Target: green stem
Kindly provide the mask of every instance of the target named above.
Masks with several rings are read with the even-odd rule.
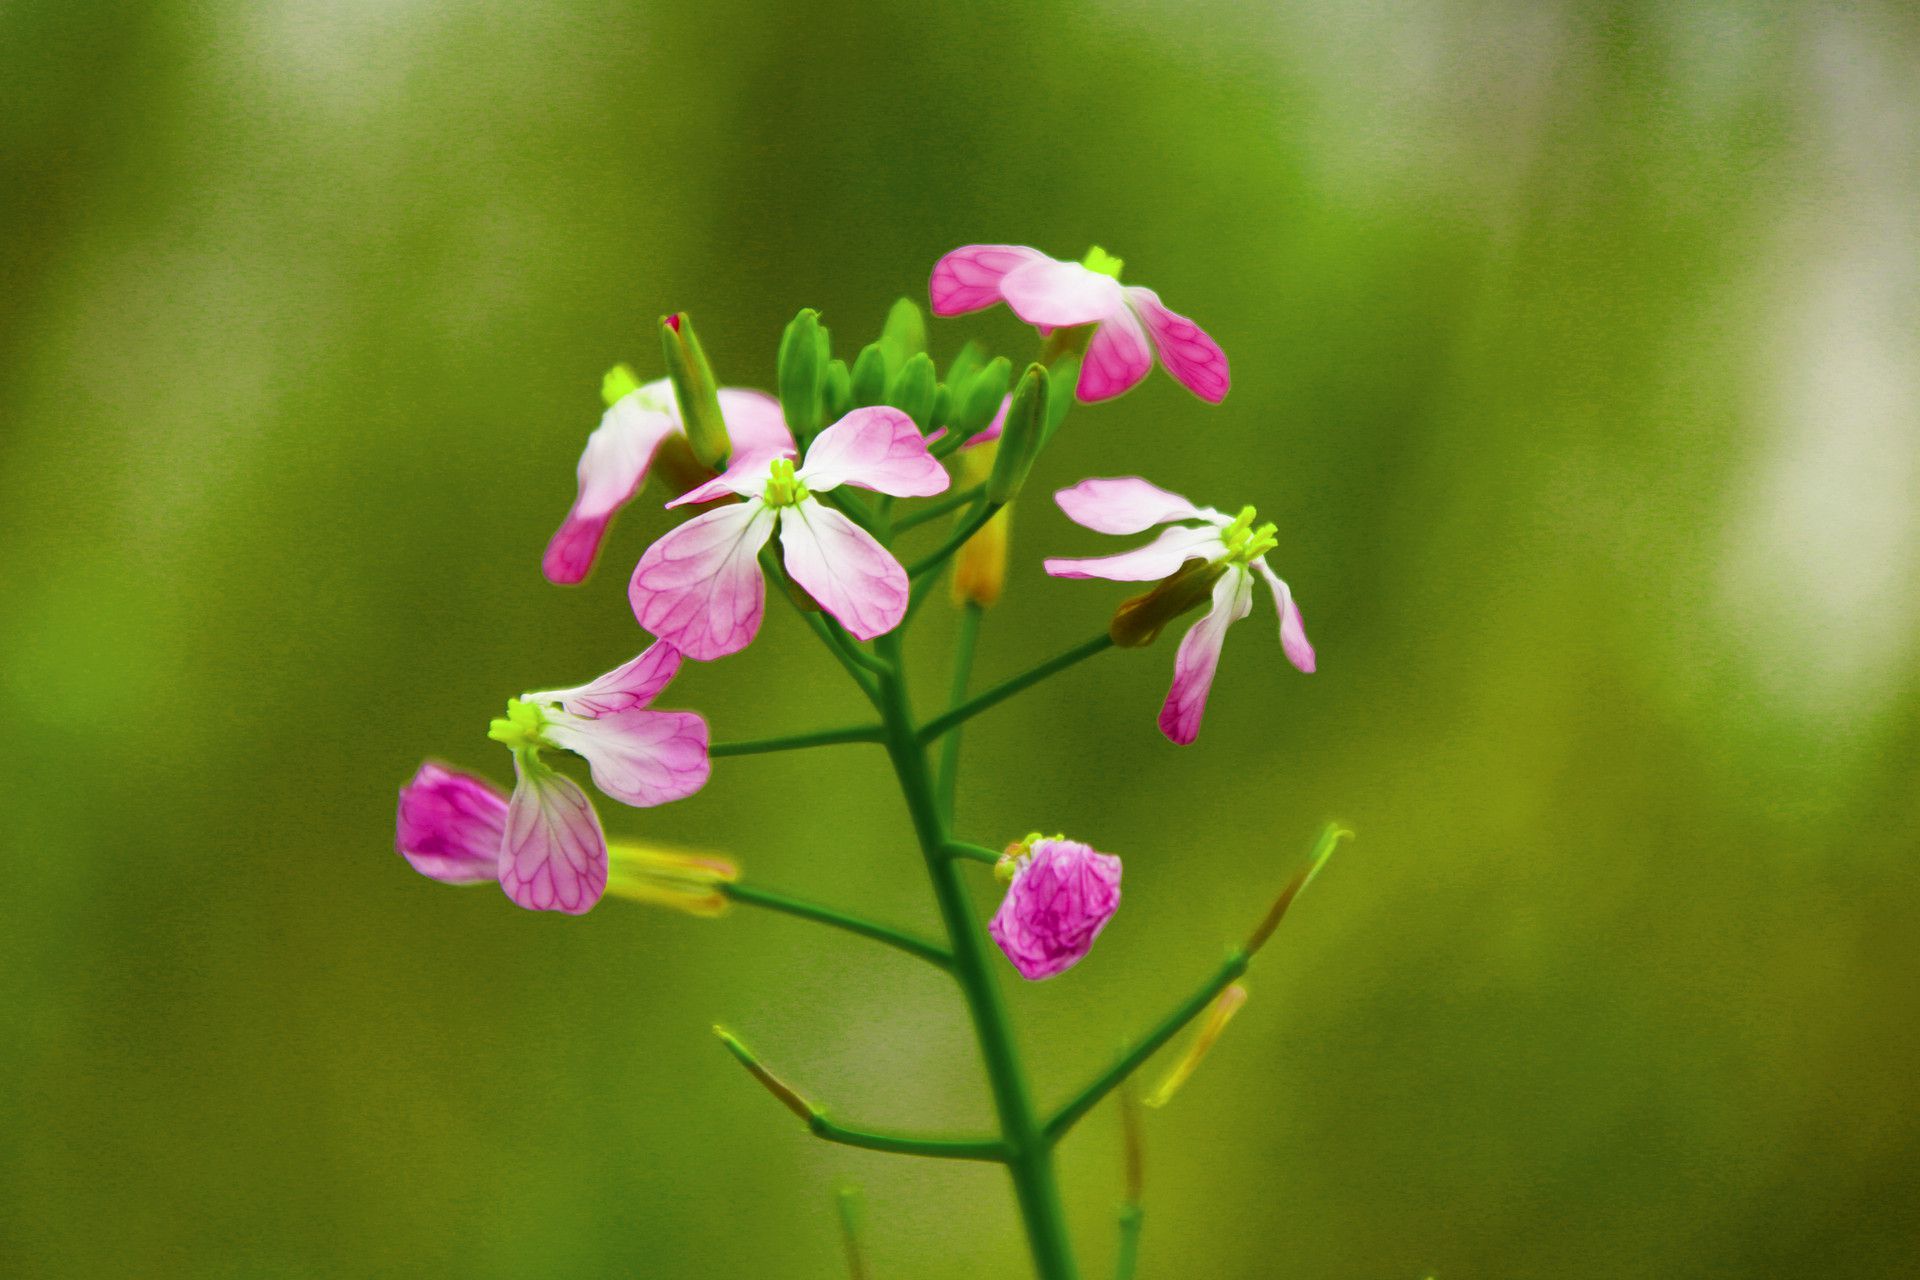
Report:
[[[991,865],[998,863],[1003,855],[981,846],[961,841],[949,840],[946,847],[950,856],[965,858]]]
[[[961,490],[950,492],[929,505],[914,511],[895,522],[894,533],[899,534],[942,516],[973,501],[980,496],[984,489],[984,483]]]
[[[719,890],[732,901],[755,906],[837,928],[890,946],[944,970],[952,971],[953,958],[949,951],[935,943],[883,924],[865,919],[834,908],[741,882],[722,882]]]
[[[919,578],[942,566],[946,560],[991,520],[1004,504],[983,501],[976,504],[976,508],[952,532],[940,546],[908,568],[908,578]]]
[[[714,742],[708,748],[709,757],[742,756],[821,746],[854,743],[878,743],[884,740],[883,730],[877,725],[859,725],[751,740]]]
[[[963,991],[976,1034],[1001,1128],[1004,1154],[1024,1223],[1039,1280],[1076,1280],[1077,1276],[1054,1171],[1051,1148],[1030,1096],[1004,1005],[982,939],[982,932],[957,865],[947,851],[947,835],[926,762],[921,730],[914,720],[906,690],[898,632],[880,638],[881,653],[891,659],[894,671],[880,680],[879,707],[888,736],[887,747],[920,845],[953,954],[953,974]]]
[[[1119,1215],[1119,1240],[1117,1248],[1114,1275],[1116,1280],[1133,1280],[1137,1266],[1139,1242],[1145,1212],[1138,1203],[1129,1203],[1122,1206]]]
[[[1102,633],[1057,656],[1005,681],[928,722],[921,728],[922,742],[932,742],[954,727],[1046,678],[1112,646],[1114,642],[1110,634]]]
[[[949,706],[958,706],[965,697],[985,608],[976,601],[967,601],[958,624],[953,657],[953,672],[949,697]],[[950,824],[953,818],[962,735],[957,727],[944,739],[937,775],[937,791],[943,820]]]
[[[809,1128],[817,1136],[827,1141],[875,1151],[943,1159],[1000,1162],[1006,1155],[1005,1144],[998,1140],[946,1139],[858,1129],[838,1124],[816,1110],[809,1121]]]
[[[1218,995],[1246,972],[1251,958],[1247,950],[1233,950],[1220,967],[1200,988],[1106,1070],[1087,1085],[1047,1121],[1044,1132],[1049,1142],[1058,1142],[1078,1120],[1178,1033],[1186,1024],[1203,1012]]]

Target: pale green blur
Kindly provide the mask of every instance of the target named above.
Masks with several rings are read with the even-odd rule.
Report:
[[[1228,350],[1235,387],[1212,409],[1160,376],[1115,405],[1075,410],[1036,467],[1012,526],[1013,570],[981,640],[981,679],[1004,676],[1098,631],[1125,588],[1044,578],[1039,558],[1115,548],[1064,520],[1044,495],[1087,475],[1138,474],[1229,511],[1256,504],[1320,655],[1312,677],[1284,663],[1267,600],[1231,633],[1201,741],[1175,749],[1153,729],[1178,633],[1077,666],[972,727],[958,823],[979,844],[1059,830],[1126,858],[1126,903],[1087,963],[1010,997],[1041,1098],[1059,1100],[1244,939],[1330,817],[1356,830],[1259,959],[1245,1007],[1171,1106],[1147,1115],[1142,1278],[1907,1277],[1920,1272],[1915,792],[1920,750],[1920,35],[1911,4],[1165,3],[842,6],[44,1],[0,8],[0,658],[11,765],[0,955],[0,1274],[18,1277],[844,1277],[834,1190],[860,1183],[874,1280],[1019,1277],[1024,1256],[1003,1174],[825,1146],[741,1073],[708,1031],[721,1020],[840,1120],[921,1131],[990,1123],[978,1060],[952,985],[891,950],[743,908],[710,922],[614,902],[576,922],[424,881],[391,852],[394,791],[426,755],[510,778],[486,724],[511,694],[585,680],[638,650],[625,575],[666,519],[653,502],[628,512],[584,588],[548,587],[537,569],[614,361],[662,377],[658,317],[686,308],[724,382],[769,386],[782,327],[812,305],[849,358],[950,247],[1025,242],[1074,260],[1098,243]],[[701,796],[647,813],[601,803],[612,832],[730,854],[758,881],[934,929],[922,869],[880,753],[861,745],[721,761]],[[683,674],[666,695],[733,739],[856,722],[861,708],[838,670],[779,601],[751,651]],[[1071,1220],[1089,1280],[1108,1275],[1123,1184],[1118,1119],[1103,1106],[1061,1152]],[[1024,367],[1034,338],[1002,310],[930,325],[940,361],[977,336]],[[910,640],[923,713],[939,701],[953,619],[940,592]]]

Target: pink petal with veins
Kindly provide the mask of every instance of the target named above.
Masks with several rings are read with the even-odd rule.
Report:
[[[1143,380],[1152,368],[1153,356],[1146,334],[1130,309],[1120,306],[1095,332],[1083,360],[1076,388],[1076,396],[1082,403],[1094,403],[1121,395]]]
[[[904,617],[909,597],[909,579],[897,560],[864,530],[841,513],[811,498],[781,511],[780,537],[787,573],[853,635],[865,641],[895,629]]]
[[[1001,904],[990,921],[989,930],[995,942],[1024,978],[1034,981],[1052,977],[1074,966],[1085,956],[1120,904],[1121,860],[1076,841],[1045,839],[1034,842],[1030,857],[1021,860]]]
[[[1283,651],[1291,664],[1304,673],[1313,673],[1316,668],[1316,654],[1304,631],[1304,620],[1287,584],[1273,572],[1262,557],[1254,561],[1254,566],[1266,580],[1273,595],[1280,619],[1279,632]]]
[[[669,644],[657,641],[632,660],[584,685],[566,689],[527,693],[524,701],[558,704],[574,715],[594,717],[648,705],[673,678],[681,664],[681,654]]]
[[[659,399],[661,383],[631,391],[606,410],[597,429],[591,434],[577,466],[578,495],[567,517],[548,544],[542,568],[549,580],[562,585],[580,582],[588,572],[612,515],[630,500],[644,482],[650,463],[662,440],[680,429],[677,416],[669,409],[671,391],[664,406]]]
[[[629,600],[641,626],[691,659],[709,661],[744,649],[758,631],[764,608],[764,583],[756,556],[774,532],[774,511],[757,500],[730,505],[702,514],[663,535],[644,553],[630,581]]]
[[[1171,575],[1189,559],[1208,559],[1224,554],[1225,548],[1214,528],[1195,529],[1182,526],[1164,529],[1154,541],[1133,550],[1106,557],[1086,558],[1047,558],[1042,565],[1049,576],[1073,579],[1097,578],[1114,581],[1155,581]]]
[[[429,762],[422,765],[411,781],[400,789],[396,828],[396,849],[419,873],[444,883],[469,884],[495,880],[508,807],[507,799],[493,784],[479,777]]]
[[[523,908],[581,914],[593,907],[605,889],[608,865],[605,838],[590,801],[576,783],[519,751],[514,757],[518,779],[509,807],[503,841],[499,851],[498,876],[506,895]]]
[[[953,316],[988,307],[1002,300],[1000,290],[1001,281],[1008,272],[1031,261],[1045,259],[1045,255],[1032,248],[1006,245],[970,245],[950,252],[936,263],[931,276],[929,290],[932,312],[939,316]]]
[[[684,798],[700,790],[709,778],[708,728],[701,716],[684,712],[665,712],[636,708],[590,718],[550,713],[543,732],[551,743],[587,759],[595,785],[604,793],[630,806],[649,807]]]
[[[1007,273],[1000,283],[1000,293],[1015,313],[1027,323],[1050,328],[1103,322],[1125,313],[1124,296],[1118,280],[1077,263],[1063,262],[1042,256]]]
[[[1205,519],[1209,516],[1183,496],[1160,488],[1138,477],[1095,478],[1055,492],[1056,502],[1069,519],[1086,528],[1107,534],[1128,535],[1142,532],[1153,526],[1186,519]]]
[[[743,497],[758,497],[763,494],[770,476],[772,462],[779,457],[792,457],[794,452],[790,446],[737,450],[733,454],[725,471],[713,479],[688,491],[664,504],[668,509],[711,502],[732,495]]]
[[[1180,745],[1191,744],[1197,736],[1228,626],[1247,615],[1251,607],[1251,576],[1242,568],[1228,571],[1214,587],[1212,609],[1191,627],[1180,644],[1176,657],[1174,679],[1158,718],[1158,726],[1169,740]]]
[[[815,493],[849,484],[897,497],[928,496],[945,491],[950,482],[945,468],[929,454],[926,441],[908,415],[896,408],[879,406],[856,408],[820,433],[809,446],[804,465],[796,475]]]
[[[1218,404],[1226,397],[1230,386],[1230,372],[1225,354],[1214,340],[1189,319],[1167,309],[1153,290],[1142,287],[1131,287],[1125,291],[1128,303],[1146,327],[1162,363],[1171,375],[1201,399]]]

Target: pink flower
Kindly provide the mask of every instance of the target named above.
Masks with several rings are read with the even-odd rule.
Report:
[[[1030,836],[1012,861],[1012,881],[989,926],[991,937],[1023,977],[1039,981],[1067,970],[1084,957],[1120,903],[1121,859],[1059,836],[1048,838]]]
[[[847,483],[893,496],[927,496],[945,491],[950,480],[907,415],[895,408],[869,407],[852,411],[812,440],[803,466],[795,470],[792,448],[737,453],[725,474],[666,505],[708,502],[732,492],[746,500],[702,514],[664,535],[645,552],[630,581],[630,602],[641,626],[693,659],[711,660],[742,650],[756,635],[764,611],[764,582],[757,556],[778,529],[786,569],[795,582],[860,640],[892,631],[904,617],[909,595],[908,576],[894,557],[854,521],[811,496]]]
[[[1167,371],[1197,396],[1214,404],[1224,399],[1230,386],[1229,364],[1219,346],[1192,321],[1167,309],[1152,289],[1121,285],[1118,278],[1122,263],[1096,247],[1082,263],[1062,262],[1024,245],[969,245],[947,254],[935,265],[929,285],[933,313],[951,317],[1004,301],[1023,320],[1047,332],[1059,327],[1098,324],[1084,357],[1076,390],[1079,401],[1090,403],[1118,396],[1140,382],[1150,370],[1156,353]]]
[[[588,574],[610,520],[642,487],[659,446],[671,436],[686,434],[669,380],[662,378],[625,393],[608,408],[587,443],[577,466],[578,495],[569,513],[552,538],[543,559],[543,571],[550,581],[561,584],[578,583]],[[735,453],[774,450],[793,444],[777,400],[761,391],[722,387],[717,396]]]
[[[1192,559],[1219,566],[1209,611],[1188,630],[1177,651],[1173,683],[1159,717],[1159,727],[1172,742],[1184,745],[1196,739],[1227,627],[1250,613],[1255,573],[1267,581],[1279,615],[1279,638],[1286,657],[1302,673],[1315,671],[1315,655],[1289,588],[1267,565],[1264,554],[1278,544],[1273,523],[1255,526],[1255,508],[1246,507],[1234,518],[1136,478],[1089,479],[1055,494],[1061,509],[1076,523],[1099,532],[1121,535],[1139,533],[1156,525],[1169,525],[1150,544],[1102,559],[1046,559],[1045,570],[1054,577],[1153,582],[1168,577]]]

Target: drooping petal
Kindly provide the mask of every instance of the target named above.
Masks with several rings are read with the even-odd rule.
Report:
[[[562,712],[549,712],[543,730],[548,742],[586,758],[596,787],[607,795],[634,807],[650,807],[687,797],[701,789],[709,778],[708,727],[698,714],[635,708],[588,718]]]
[[[780,536],[786,570],[802,588],[853,635],[864,640],[892,631],[903,620],[909,597],[908,576],[895,558],[869,534],[843,514],[811,498],[781,511]]]
[[[1096,851],[1084,843],[1060,839],[1035,840],[1030,857],[1021,860],[1001,904],[988,925],[992,938],[1025,979],[1047,979],[1072,967],[1085,956],[1120,904],[1121,859]]]
[[[1291,664],[1303,673],[1313,673],[1317,667],[1315,652],[1305,633],[1303,618],[1287,584],[1266,564],[1264,556],[1254,560],[1254,566],[1263,576],[1271,589],[1279,616],[1279,632],[1283,651]]]
[[[1097,578],[1115,581],[1151,581],[1164,578],[1177,571],[1188,559],[1211,559],[1226,554],[1217,529],[1178,526],[1163,530],[1154,541],[1133,550],[1106,557],[1086,558],[1048,558],[1043,563],[1045,572],[1054,577],[1077,579]]]
[[[530,752],[515,752],[517,783],[509,806],[503,840],[499,851],[498,878],[507,896],[523,908],[580,914],[590,909],[603,893],[607,877],[607,850],[603,830],[588,798],[577,784],[533,758]]]
[[[666,533],[647,550],[633,573],[629,589],[630,603],[641,626],[688,657],[707,662],[744,649],[758,631],[764,608],[764,583],[756,556],[774,532],[775,514],[762,501],[754,500],[709,511]]]
[[[1096,272],[1078,263],[1057,261],[1042,255],[1007,272],[1000,282],[1000,293],[1014,312],[1026,323],[1052,328],[1108,321],[1126,311],[1120,283],[1111,276]]]
[[[847,483],[897,497],[928,496],[946,491],[950,481],[946,471],[929,453],[927,443],[910,417],[896,407],[874,406],[857,408],[820,432],[808,448],[804,466],[796,473],[809,489],[818,493]]]
[[[582,686],[524,694],[523,701],[539,703],[556,703],[575,716],[594,717],[648,705],[673,678],[681,663],[681,653],[665,641],[656,641],[634,659]]]
[[[1214,587],[1212,609],[1190,628],[1178,648],[1172,685],[1158,717],[1158,725],[1167,738],[1178,745],[1189,745],[1197,737],[1227,628],[1250,612],[1252,576],[1239,567],[1226,573]]]
[[[713,502],[731,494],[748,498],[757,497],[764,492],[771,473],[771,465],[776,458],[793,456],[793,449],[788,445],[755,449],[735,449],[725,471],[713,479],[695,487],[664,504],[668,509]]]
[[[1031,261],[1046,259],[1038,250],[1022,246],[1002,245],[969,245],[950,252],[936,263],[931,276],[929,289],[932,312],[939,316],[953,316],[984,308],[1001,301],[1000,287],[1003,277],[1010,271]]]
[[[581,581],[589,570],[613,514],[633,497],[645,480],[647,470],[661,442],[680,428],[665,382],[656,382],[627,393],[608,408],[588,441],[577,466],[578,495],[565,520],[550,541],[541,566],[549,580],[562,585]]]
[[[1131,310],[1123,305],[1096,330],[1084,357],[1076,387],[1076,396],[1082,403],[1094,403],[1115,397],[1127,391],[1144,379],[1152,367],[1152,351],[1145,332]]]
[[[1171,375],[1201,399],[1218,404],[1224,399],[1230,387],[1230,372],[1225,354],[1214,340],[1189,319],[1166,308],[1153,290],[1138,286],[1125,289],[1127,302],[1143,323],[1152,340],[1161,361]]]
[[[780,450],[791,450],[794,443],[778,401],[774,396],[760,390],[741,388],[720,388],[717,393],[733,456],[751,452],[777,454]]]
[[[1185,497],[1158,487],[1138,477],[1095,478],[1055,492],[1056,502],[1069,519],[1082,526],[1104,534],[1127,535],[1142,532],[1153,526],[1179,520],[1212,518]]]
[[[445,884],[470,884],[496,880],[508,806],[507,798],[491,783],[475,775],[457,771],[429,762],[422,765],[411,781],[400,789],[396,828],[396,850],[419,872]]]

